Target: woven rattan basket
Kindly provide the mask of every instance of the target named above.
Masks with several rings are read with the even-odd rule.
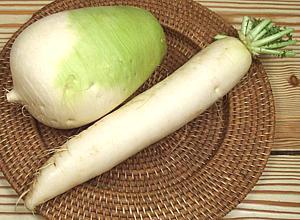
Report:
[[[255,184],[265,166],[269,154],[274,128],[274,104],[270,85],[263,67],[258,61],[254,60],[250,71],[236,87],[223,99],[218,102],[203,114],[173,134],[153,145],[106,173],[38,207],[36,212],[50,219],[215,219],[219,219],[231,210],[242,200]],[[123,4],[139,6],[150,10],[161,22],[167,35],[168,53],[163,63],[149,80],[142,86],[138,92],[145,90],[164,78],[184,63],[194,54],[213,41],[213,36],[223,31],[235,36],[235,30],[220,17],[199,4],[191,1],[181,0],[64,0],[54,2],[36,13],[12,38],[6,45],[0,55],[0,81],[1,87],[0,124],[1,170],[16,191],[20,194],[28,188],[37,170],[50,156],[47,150],[58,147],[70,136],[83,129],[65,131],[52,129],[36,122],[19,106],[7,103],[5,97],[5,89],[13,88],[9,66],[10,48],[16,36],[27,26],[37,20],[50,14],[69,9],[91,6]]]

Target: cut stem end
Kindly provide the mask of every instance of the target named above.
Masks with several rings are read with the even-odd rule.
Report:
[[[295,51],[289,50],[280,50],[283,48],[297,43],[297,41],[292,39],[292,32],[295,30],[291,28],[281,27],[274,25],[271,20],[267,19],[257,19],[246,16],[243,19],[240,31],[239,32],[239,38],[242,42],[252,54],[254,56],[262,54],[267,54],[276,56],[281,57],[291,57],[296,55]],[[216,40],[222,39],[227,36],[223,34],[220,34],[215,37]]]

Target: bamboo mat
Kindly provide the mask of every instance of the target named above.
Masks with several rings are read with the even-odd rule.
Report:
[[[269,76],[272,86],[275,98],[276,110],[276,128],[274,149],[263,174],[251,193],[244,200],[244,201],[228,214],[224,219],[300,219],[300,87],[291,85],[290,78],[293,74],[297,79],[300,78],[300,44],[292,47],[298,54],[293,58],[276,59],[272,58],[263,58],[262,62]],[[229,22],[238,28],[242,16],[247,15],[259,17],[268,17],[273,19],[276,23],[295,28],[295,38],[300,41],[300,0],[279,0],[275,1],[261,0],[201,0],[200,3],[220,14]],[[0,50],[12,34],[37,10],[52,1],[40,1],[26,0],[6,1],[0,0]],[[37,220],[42,218],[38,216],[34,216],[26,210],[21,200],[20,205],[15,209],[15,204],[17,200],[17,195],[0,172],[0,220]]]

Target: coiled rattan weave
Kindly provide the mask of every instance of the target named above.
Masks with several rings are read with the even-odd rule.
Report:
[[[37,212],[50,219],[211,219],[219,219],[236,206],[252,188],[263,170],[269,154],[274,130],[274,106],[271,88],[266,74],[261,64],[255,59],[251,70],[229,94],[196,119],[168,137],[153,145],[106,173],[38,207]],[[9,55],[11,46],[15,38],[26,26],[43,17],[59,11],[81,7],[118,4],[139,6],[150,10],[163,24],[168,39],[168,54],[163,63],[151,78],[142,87],[138,92],[145,90],[164,78],[184,63],[194,54],[213,41],[213,36],[223,31],[235,36],[235,30],[220,17],[199,4],[188,0],[61,0],[48,5],[36,13],[12,38],[6,45],[0,55],[0,82],[1,86],[0,107],[0,161],[1,169],[15,190],[20,194],[28,189],[38,168],[50,157],[48,149],[55,149],[68,138],[84,128],[66,131],[52,129],[36,122],[26,111],[22,111],[22,106],[6,103],[5,90],[13,87],[9,67]]]

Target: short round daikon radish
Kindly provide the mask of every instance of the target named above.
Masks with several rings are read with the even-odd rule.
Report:
[[[82,126],[98,119],[112,110],[124,101],[146,81],[160,63],[166,52],[166,44],[164,32],[157,19],[149,12],[140,8],[125,6],[105,6],[101,7],[88,8],[66,11],[48,16],[34,23],[24,30],[16,39],[11,49],[10,64],[13,81],[13,90],[7,94],[8,101],[20,103],[39,121],[51,127],[67,129]]]

